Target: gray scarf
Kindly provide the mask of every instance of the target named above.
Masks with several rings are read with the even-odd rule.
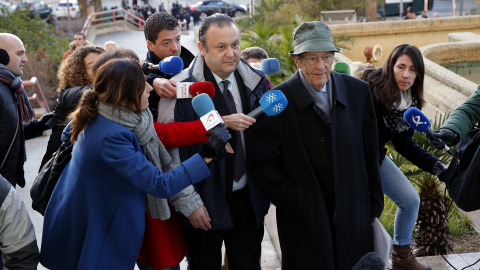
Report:
[[[159,139],[154,129],[153,122],[153,116],[149,110],[143,110],[140,115],[122,106],[119,106],[114,110],[112,105],[100,102],[98,106],[98,111],[100,115],[127,128],[133,132],[137,138],[143,152],[147,159],[148,160],[161,171],[167,168],[171,160],[171,158],[164,146]],[[146,211],[151,213],[152,218],[157,219],[166,220],[170,218],[170,210],[166,199],[162,199],[147,193]]]

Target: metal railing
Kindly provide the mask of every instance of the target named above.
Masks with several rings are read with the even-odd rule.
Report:
[[[47,113],[50,112],[50,109],[47,102],[40,85],[36,77],[32,77],[29,81],[22,81],[23,86],[25,87],[29,87],[33,86],[35,91],[35,93],[30,97],[28,97],[29,101],[31,101],[35,100],[38,104],[40,107],[45,109]]]
[[[81,32],[87,36],[90,29],[92,25],[110,22],[114,22],[118,20],[123,20],[132,24],[138,28],[139,30],[143,30],[145,22],[145,20],[141,18],[136,16],[132,13],[125,10],[121,8],[115,9],[101,12],[91,13],[87,18],[85,22]]]

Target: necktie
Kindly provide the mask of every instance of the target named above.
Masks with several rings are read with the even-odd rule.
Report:
[[[238,182],[245,173],[246,168],[244,156],[243,151],[243,146],[241,138],[241,135],[239,131],[235,131],[237,136],[236,143],[236,148],[234,154],[234,181]],[[226,103],[228,109],[231,114],[233,114],[237,112],[234,99],[231,92],[228,87],[229,83],[228,79],[221,82],[224,86],[223,97]]]

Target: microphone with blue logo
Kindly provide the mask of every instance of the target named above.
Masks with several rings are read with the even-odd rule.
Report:
[[[153,65],[150,63],[144,63],[143,68],[144,73],[148,73],[149,70],[155,70],[157,69],[162,72],[169,75],[173,75],[177,74],[182,71],[184,66],[183,61],[179,56],[171,56],[165,58],[157,65]]]
[[[255,118],[259,117],[263,113],[269,116],[273,116],[278,114],[282,112],[287,106],[288,102],[285,96],[282,91],[278,90],[273,90],[266,93],[261,97],[259,103],[261,105],[246,115]]]
[[[424,132],[429,136],[437,140],[441,141],[441,139],[437,138],[433,131],[430,127],[430,122],[428,118],[418,109],[414,107],[411,107],[405,111],[404,116],[404,117],[407,122],[412,128],[418,132]],[[455,155],[445,143],[443,143],[443,147],[436,149],[443,150],[444,150],[453,156]]]

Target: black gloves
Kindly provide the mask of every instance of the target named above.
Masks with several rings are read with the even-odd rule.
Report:
[[[44,131],[47,130],[51,129],[53,126],[53,118],[55,114],[55,112],[49,112],[51,113],[44,114],[37,122],[38,127],[42,128]]]
[[[453,131],[449,129],[446,129],[442,128],[440,129],[434,132],[434,133],[437,138],[432,138],[429,136],[426,137],[429,139],[431,145],[438,149],[443,149],[443,143],[444,143],[448,146],[456,145],[459,141],[459,135]]]
[[[201,146],[199,153],[203,158],[208,157],[206,158],[218,159],[223,156],[224,148],[226,144],[231,138],[231,136],[227,129],[225,125],[217,125],[212,131],[207,142],[203,143]]]

